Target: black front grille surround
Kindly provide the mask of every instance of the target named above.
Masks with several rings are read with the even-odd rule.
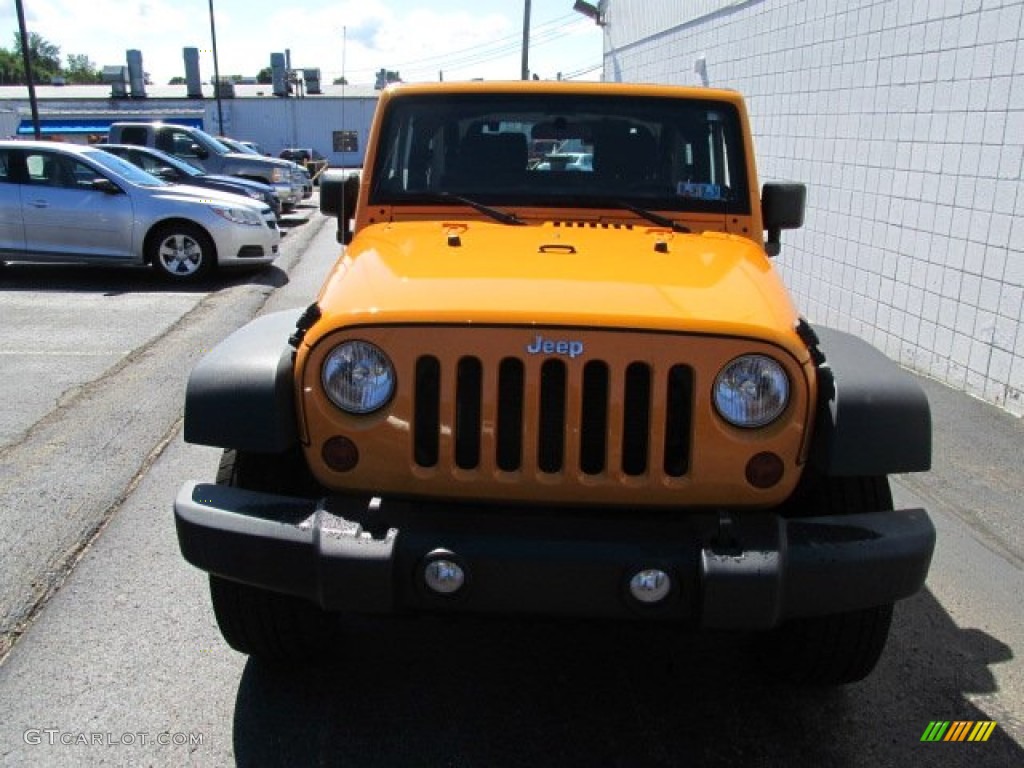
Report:
[[[441,361],[433,355],[421,355],[414,364],[413,461],[422,468],[436,468],[441,462],[442,389],[446,377],[454,377],[455,415],[453,427],[454,465],[464,471],[478,468],[482,457],[483,414],[487,398],[496,398],[496,410],[493,464],[503,472],[534,470],[550,475],[574,470],[591,477],[613,472],[636,477],[658,470],[673,479],[687,476],[690,461],[694,376],[691,367],[680,363],[668,367],[664,387],[656,386],[655,371],[648,362],[634,361],[616,369],[605,360],[588,360],[585,365],[555,357],[539,360],[504,357],[498,365],[493,393],[484,391],[484,363],[477,357],[463,356],[445,370]],[[651,467],[652,419],[655,412],[664,414],[662,454],[662,467]],[[626,392],[619,422],[613,423],[611,397],[616,384]],[[525,440],[536,440],[536,467],[524,467],[524,444]],[[570,388],[579,387],[579,412],[572,412]],[[619,451],[609,452],[614,434],[620,435]],[[567,466],[567,454],[578,455],[578,466]],[[534,389],[539,402],[530,409],[527,400]],[[620,454],[619,466],[609,466],[609,455]],[[655,392],[664,392],[665,403],[654,403]],[[579,439],[575,450],[567,450],[572,439]]]

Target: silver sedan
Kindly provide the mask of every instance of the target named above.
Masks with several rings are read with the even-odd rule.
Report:
[[[0,141],[0,262],[84,262],[114,265],[151,265],[170,280],[185,281],[198,278],[217,267],[247,267],[268,264],[279,254],[280,234],[272,209],[239,195],[181,185],[170,185],[115,156],[88,146],[29,141]]]

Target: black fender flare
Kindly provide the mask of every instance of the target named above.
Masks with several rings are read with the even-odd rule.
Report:
[[[867,342],[853,335],[832,329],[815,327],[819,349],[826,361],[818,367],[819,400],[809,463],[824,474],[832,476],[876,476],[896,473],[926,471],[931,468],[931,420],[929,403],[922,388],[912,375]]]
[[[184,439],[190,443],[228,448],[260,453],[283,453],[298,442],[294,393],[294,349],[288,341],[303,310],[297,309],[273,313],[257,318],[231,334],[200,360],[191,373],[186,388],[184,426]]]

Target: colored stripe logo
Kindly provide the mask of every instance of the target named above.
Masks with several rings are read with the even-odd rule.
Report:
[[[936,742],[940,741],[955,742],[961,742],[965,741],[978,742],[988,741],[997,723],[996,721],[930,721],[919,741],[926,742]]]

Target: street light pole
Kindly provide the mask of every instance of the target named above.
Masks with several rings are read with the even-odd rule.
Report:
[[[529,80],[529,59],[530,25],[531,0],[524,0],[524,13],[523,30],[522,51],[521,80]]]

